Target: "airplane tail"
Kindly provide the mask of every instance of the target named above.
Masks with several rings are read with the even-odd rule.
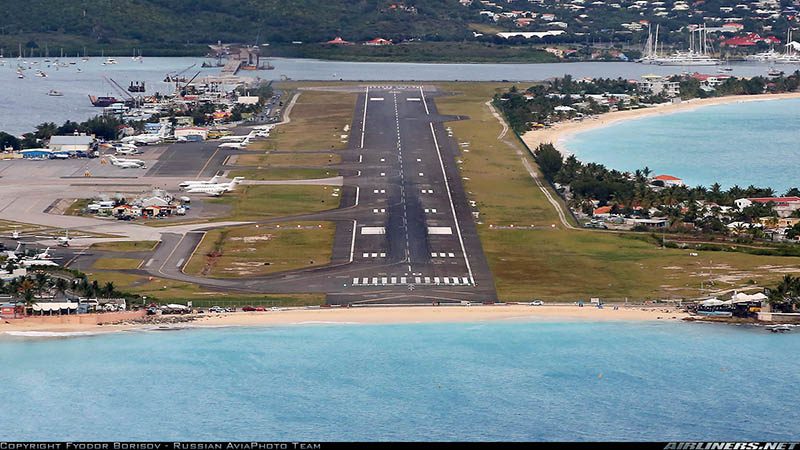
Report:
[[[214,175],[209,181],[209,184],[214,184],[218,182],[220,177],[218,175]]]

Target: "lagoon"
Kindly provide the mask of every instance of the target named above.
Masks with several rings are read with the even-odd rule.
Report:
[[[646,116],[576,133],[562,138],[559,142],[565,149],[583,161],[601,163],[610,168],[627,171],[649,167],[656,174],[668,174],[681,178],[689,186],[720,184],[724,190],[735,185],[746,187],[750,185],[774,188],[779,195],[792,187],[800,186],[800,99],[784,99],[706,106],[691,110],[662,115]]]

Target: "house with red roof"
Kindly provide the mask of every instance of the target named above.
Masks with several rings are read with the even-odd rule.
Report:
[[[779,44],[780,40],[773,36],[762,37],[757,33],[748,33],[741,36],[736,36],[722,41],[721,45],[729,48],[752,47],[762,43],[770,45]]]
[[[339,36],[337,36],[337,37],[331,40],[326,42],[326,44],[335,45],[353,45],[353,43],[345,40],[343,39]]]
[[[364,43],[364,45],[373,46],[381,46],[392,45],[392,41],[381,38],[376,38],[371,40]]]
[[[652,178],[652,183],[655,185],[660,185],[666,187],[679,186],[683,186],[685,185],[682,179],[669,175],[658,175]]]

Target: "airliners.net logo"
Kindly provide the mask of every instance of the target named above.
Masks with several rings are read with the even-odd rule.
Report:
[[[791,450],[800,449],[797,442],[671,442],[666,445],[664,450]]]

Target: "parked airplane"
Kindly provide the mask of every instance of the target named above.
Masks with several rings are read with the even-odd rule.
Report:
[[[23,267],[28,268],[36,266],[42,266],[57,267],[60,265],[51,259],[53,258],[49,253],[49,247],[42,252],[32,257],[23,258],[23,259],[19,261]]]
[[[230,181],[232,182],[221,184],[202,185],[189,187],[186,192],[190,194],[205,194],[216,197],[220,196],[226,192],[234,190],[236,185],[240,182],[237,181]]]
[[[146,168],[144,160],[132,159],[122,159],[112,155],[109,158],[112,165],[119,167],[123,169],[132,168]]]
[[[59,246],[65,247],[69,247],[69,244],[72,239],[69,237],[69,233],[68,230],[65,230],[65,236],[58,237],[57,240]]]
[[[181,188],[188,188],[192,186],[196,186],[213,184],[217,184],[220,178],[219,176],[215,175],[209,180],[188,180],[180,183],[179,186]]]
[[[123,143],[138,144],[142,145],[157,144],[161,142],[164,138],[159,134],[139,134],[141,135],[129,136],[125,137],[121,140]]]
[[[3,252],[6,254],[6,259],[9,261],[14,261],[20,258],[20,254],[23,252],[24,244],[19,242],[15,250],[7,250]]]
[[[250,136],[248,135],[241,135],[237,136],[224,136],[219,138],[220,141],[230,142],[231,141],[235,142],[238,141],[242,141],[248,138]]]
[[[223,143],[218,146],[218,148],[231,148],[240,149],[245,148],[248,144],[249,146],[249,138],[241,142],[233,142]]]

